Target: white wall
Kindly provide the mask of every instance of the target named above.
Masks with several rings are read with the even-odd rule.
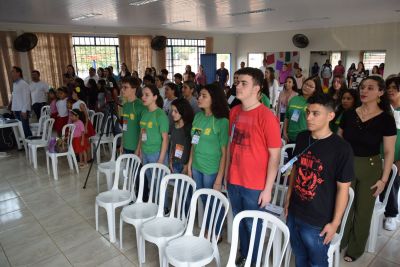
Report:
[[[247,54],[251,52],[265,52],[300,51],[300,67],[304,69],[307,76],[310,64],[310,51],[343,51],[366,50],[386,50],[385,76],[394,73],[399,73],[400,69],[400,23],[389,23],[387,24],[381,24],[358,26],[352,26],[322,29],[262,33],[248,34],[240,34],[237,39],[237,64],[241,61],[247,61]],[[298,33],[303,33],[309,38],[310,42],[309,47],[302,49],[296,48],[292,42],[292,36]],[[359,62],[358,57],[355,62]]]

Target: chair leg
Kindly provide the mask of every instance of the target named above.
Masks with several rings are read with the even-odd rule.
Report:
[[[67,155],[67,159],[70,171],[71,170],[73,170],[72,160],[72,156],[68,154]]]
[[[291,255],[291,250],[290,243],[287,248],[285,257],[284,262],[285,262],[284,265],[285,267],[289,267],[290,263]]]
[[[106,178],[107,186],[108,190],[111,190],[112,186],[112,177],[113,179],[112,174],[110,171],[107,171],[106,174]]]
[[[227,241],[230,245],[232,238],[232,232],[233,216],[233,212],[231,206],[230,206],[228,211],[227,218]]]
[[[370,232],[367,244],[368,244],[367,249],[367,251],[372,253],[375,252],[377,240],[378,232],[378,227],[379,221],[375,213],[372,215],[372,219],[370,227]]]
[[[164,253],[165,248],[166,244],[162,243],[163,244],[159,244],[158,248],[159,256],[159,266],[162,267],[167,267],[166,259]]]
[[[46,152],[46,159],[47,169],[48,175],[50,175],[49,160],[50,154],[49,156],[48,152]]]
[[[108,224],[109,236],[111,244],[116,242],[115,233],[115,210],[110,207],[106,209]]]
[[[216,266],[219,267],[221,267],[221,263],[220,256],[217,246],[214,250],[214,257],[216,262]]]
[[[100,173],[98,169],[97,170],[97,193],[99,193],[99,181]]]
[[[99,147],[96,152],[96,161],[99,165],[101,161],[100,158],[100,153],[101,155],[100,151],[100,147]]]
[[[72,156],[73,163],[78,174],[79,174],[79,169],[76,157],[74,153],[71,153],[71,158]]]
[[[52,165],[53,175],[55,180],[58,180],[58,168],[57,170],[58,166],[57,168],[58,158],[55,156],[54,156],[50,159],[52,159]]]
[[[96,231],[98,231],[98,210],[99,208],[97,202],[95,204],[95,221]]]
[[[339,267],[340,257],[340,252],[339,245],[334,252],[334,259],[333,266],[338,267]]]
[[[120,250],[122,250],[123,246],[123,219],[121,215],[120,218],[120,227],[119,231],[120,239]]]
[[[145,263],[145,241],[141,235],[140,228],[141,230],[141,225],[137,225],[135,226],[136,234],[137,248],[139,264],[141,265],[141,264]]]
[[[32,146],[32,154],[34,169],[37,169],[37,148],[36,146]]]

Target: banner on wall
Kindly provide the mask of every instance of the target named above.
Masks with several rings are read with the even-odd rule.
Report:
[[[273,67],[277,72],[281,71],[284,64],[287,64],[288,68],[291,72],[291,75],[294,75],[293,71],[294,69],[299,67],[299,52],[297,51],[286,51],[284,52],[265,52],[264,55],[264,59],[265,59],[267,63],[267,67]]]

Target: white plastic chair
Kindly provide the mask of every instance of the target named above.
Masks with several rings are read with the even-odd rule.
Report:
[[[294,151],[295,147],[295,144],[286,144],[282,147],[281,151],[280,164],[280,166],[283,166],[285,163],[285,159],[288,159],[288,150],[290,150]]]
[[[120,250],[123,246],[123,223],[125,222],[135,226],[139,265],[145,262],[145,244],[140,232],[143,223],[156,217],[158,209],[160,185],[161,181],[165,176],[170,174],[171,172],[169,168],[162,164],[156,163],[151,163],[143,166],[140,172],[139,181],[139,188],[138,197],[136,202],[123,208],[120,217]],[[148,202],[143,202],[143,194],[146,172],[151,174],[151,182]]]
[[[341,223],[339,233],[336,233],[330,243],[330,245],[328,251],[328,261],[329,267],[334,267],[332,266],[339,267],[340,265],[340,245],[343,235],[348,216],[350,209],[354,199],[354,192],[352,188],[349,188],[349,196],[348,201]]]
[[[190,207],[190,215],[187,228],[184,235],[170,241],[165,250],[165,254],[168,262],[174,266],[204,266],[210,263],[215,258],[217,267],[221,266],[220,260],[220,256],[217,244],[222,228],[225,219],[229,209],[229,201],[221,192],[211,189],[198,189],[193,195]],[[207,197],[205,211],[200,232],[198,236],[193,236],[193,230],[196,214],[196,210],[198,201],[202,196]],[[210,228],[208,229],[208,233],[213,233],[206,236],[206,223],[209,210],[211,210],[209,221]],[[219,229],[217,229],[217,221],[222,213],[222,220]]]
[[[50,116],[51,114],[51,110],[49,105],[46,105],[41,108],[40,117],[45,116]]]
[[[141,233],[143,239],[157,245],[159,253],[160,266],[165,267],[167,266],[167,261],[164,254],[166,245],[169,241],[182,235],[186,227],[187,219],[185,208],[186,201],[189,196],[189,191],[195,192],[196,187],[196,183],[191,177],[181,174],[172,174],[165,176],[161,182],[160,189],[160,200],[158,208],[157,216],[153,219],[142,224]],[[164,210],[165,198],[168,184],[173,187],[173,192],[170,213],[168,217],[164,217]]]
[[[95,111],[93,110],[88,110],[88,115],[89,119],[93,124],[93,115],[94,117]]]
[[[50,116],[48,115],[44,115],[40,117],[37,123],[30,123],[30,128],[33,136],[41,136],[41,135],[43,132],[43,125],[46,120],[50,118]]]
[[[288,227],[278,218],[273,215],[266,212],[253,210],[239,212],[235,217],[233,223],[233,234],[230,252],[228,260],[227,266],[235,266],[236,254],[238,249],[239,229],[239,225],[243,219],[247,218],[249,219],[253,219],[252,229],[249,248],[247,256],[245,256],[246,260],[245,266],[250,267],[252,259],[253,250],[257,249],[256,267],[261,266],[262,261],[264,262],[263,266],[267,267],[271,265],[275,267],[281,266],[285,253],[289,243],[289,237],[290,235]],[[258,247],[255,247],[255,238],[257,227],[259,220],[261,220],[262,228],[260,235],[260,241]],[[283,242],[279,242],[280,249],[278,254],[273,248],[275,241],[277,240],[282,240],[283,236]],[[264,251],[264,246],[266,237],[267,229],[270,230],[266,249]],[[274,258],[273,262],[271,258]]]
[[[378,196],[376,199],[375,205],[372,217],[369,234],[370,233],[367,245],[367,251],[373,253],[375,252],[377,243],[378,235],[383,226],[383,218],[385,210],[392,187],[398,171],[396,165],[392,164],[392,174],[388,182],[389,182],[387,188],[383,202],[380,202]]]
[[[75,125],[73,124],[66,124],[62,129],[62,137],[67,139],[68,150],[66,152],[60,153],[50,153],[47,149],[46,154],[46,158],[48,175],[50,175],[49,160],[50,158],[52,165],[53,175],[55,180],[58,180],[58,159],[59,157],[66,156],[68,161],[69,167],[72,171],[75,165],[76,171],[79,175],[79,169],[72,143],[74,130],[75,130]]]
[[[96,133],[97,134],[99,134],[101,130],[102,123],[104,115],[102,112],[98,112],[92,115],[94,116],[90,117],[89,117],[91,121],[93,126]]]
[[[111,157],[110,161],[101,163],[97,165],[97,191],[99,194],[99,183],[100,173],[104,173],[106,177],[107,186],[107,190],[111,190],[112,184],[112,177],[115,171],[116,163],[116,158],[118,141],[122,138],[122,133],[115,135],[113,142]]]
[[[110,242],[112,243],[116,242],[115,223],[115,209],[127,205],[131,202],[136,200],[135,191],[134,192],[136,176],[141,162],[139,157],[133,154],[125,154],[117,157],[115,176],[113,186],[111,190],[97,194],[95,202],[95,209],[96,231],[98,231],[98,211],[99,207],[105,208],[107,214],[108,226]],[[120,189],[120,177],[121,173],[123,182]]]
[[[113,128],[112,128],[117,118],[113,115],[113,121],[110,116],[106,118],[106,121],[104,127],[104,133],[102,137],[101,136],[100,144],[99,141],[101,129],[98,133],[97,131],[95,136],[90,137],[91,149],[92,157],[93,159],[93,154],[96,149],[97,144],[99,143],[99,149],[97,149],[96,154],[96,162],[99,163],[101,162],[100,153],[100,146],[108,144],[110,149],[110,153],[112,149],[113,137]]]
[[[53,126],[55,120],[51,118],[48,118],[43,124],[43,133],[41,137],[41,139],[26,139],[25,141],[27,145],[29,161],[34,164],[34,169],[37,169],[37,149],[42,147],[46,149],[48,145],[49,141],[51,137]],[[49,116],[44,116],[40,118],[48,117]]]

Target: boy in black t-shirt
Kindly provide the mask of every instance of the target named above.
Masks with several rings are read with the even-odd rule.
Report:
[[[335,117],[333,100],[328,95],[316,95],[308,98],[307,117],[308,131],[303,132],[298,135],[295,149],[293,154],[298,158],[295,162],[291,173],[285,208],[290,235],[291,246],[295,257],[296,266],[328,266],[328,259],[327,255],[329,244],[341,222],[347,203],[350,184],[354,176],[353,159],[353,153],[349,144],[337,135],[332,133],[329,127],[329,122]]]

